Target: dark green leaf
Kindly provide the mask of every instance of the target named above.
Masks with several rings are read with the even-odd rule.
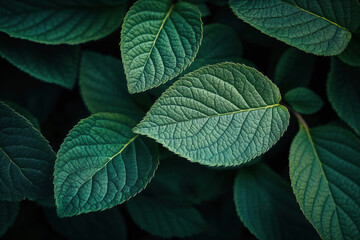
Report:
[[[309,89],[301,87],[299,87],[291,90],[284,95],[284,98],[290,105],[294,110],[300,113],[307,114],[312,114],[317,112],[321,109],[323,105],[323,101],[322,100],[316,93]]]
[[[295,48],[290,48],[282,55],[276,67],[274,79],[275,84],[279,87],[282,92],[286,92],[292,89],[298,87],[307,87],[310,82],[314,68],[315,60],[315,56],[306,53],[298,50]]]
[[[49,198],[53,193],[52,177],[55,158],[55,154],[52,150],[48,143],[37,129],[35,129],[31,123],[2,102],[0,102],[0,192],[0,200],[11,201],[18,201],[27,198],[31,200],[43,200]]]
[[[332,59],[331,68],[327,83],[327,94],[331,104],[341,119],[351,126],[359,135],[360,133],[360,68],[356,68],[348,66],[336,59]]]
[[[127,8],[127,0],[90,0],[74,1],[52,0],[0,0],[0,30],[7,33],[11,36],[25,39],[37,42],[51,44],[59,44],[63,43],[70,44],[76,44],[104,37],[118,28],[121,24]]]
[[[300,130],[293,141],[291,146],[289,159],[290,175],[292,187],[301,208],[307,218],[315,227],[323,239],[335,240],[340,239],[357,239],[360,235],[360,140],[353,134],[349,131],[339,127],[333,126],[323,126],[308,130],[307,126],[300,125]]]
[[[131,117],[139,121],[143,117],[144,113],[133,101],[127,90],[125,75],[124,75],[121,61],[112,57],[102,55],[94,52],[84,51],[82,56],[79,81],[81,94],[84,101],[91,113],[106,112],[120,113]]]
[[[19,203],[18,202],[14,202],[0,201],[0,237],[4,235],[10,226],[12,225],[16,218],[18,211],[18,207]]]
[[[352,38],[348,46],[343,53],[338,56],[343,62],[349,65],[356,67],[360,67],[360,33],[355,33]]]
[[[35,128],[40,131],[40,126],[38,120],[26,109],[19,105],[9,101],[3,101],[4,103],[10,107],[16,112],[26,118],[34,127]]]
[[[242,221],[245,225],[257,238],[262,240],[269,239],[279,240],[282,239],[286,240],[291,239],[318,239],[317,233],[303,215],[299,207],[291,190],[290,184],[287,184],[283,179],[264,164],[258,164],[249,168],[244,168],[240,169],[236,178],[234,188],[234,198],[237,212]]]
[[[58,151],[54,175],[55,197],[58,215],[61,217],[77,215],[93,211],[105,210],[106,209],[122,203],[141,191],[153,177],[158,164],[158,159],[157,146],[150,142],[145,141],[139,136],[133,133],[131,129],[135,126],[135,122],[122,115],[114,113],[99,113],[81,121],[70,132]]]
[[[48,46],[23,40],[8,37],[4,34],[0,34],[0,55],[17,67],[30,75],[45,82],[52,83],[62,86],[69,89],[73,89],[77,75],[79,60],[79,48],[74,46]]]

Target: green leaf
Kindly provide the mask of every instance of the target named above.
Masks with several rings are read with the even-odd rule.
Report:
[[[266,34],[276,38],[290,45],[298,48],[306,52],[326,56],[340,54],[347,46],[352,36],[351,32],[355,31],[360,22],[360,6],[357,0],[321,0],[317,1],[307,0],[230,0],[229,3],[235,14],[240,18],[254,27]]]
[[[167,159],[161,163],[157,172],[155,179],[162,183],[165,186],[175,195],[181,196],[192,203],[199,204],[205,201],[210,201],[215,199],[225,192],[231,183],[232,175],[225,171],[216,170],[197,164],[191,163],[183,159],[171,157],[173,159]]]
[[[69,89],[73,89],[77,75],[79,61],[80,59],[79,48],[74,46],[48,46],[23,40],[8,37],[4,34],[0,34],[0,56],[6,59],[21,70],[27,73],[33,77],[48,83],[53,83]]]
[[[307,218],[315,227],[323,239],[357,239],[360,234],[360,177],[359,173],[360,169],[360,140],[353,134],[349,131],[339,127],[333,126],[323,126],[308,130],[307,126],[301,125],[300,130],[293,141],[291,146],[289,159],[290,175],[292,187],[301,208]]]
[[[293,88],[302,87],[306,87],[309,85],[313,72],[316,58],[314,56],[298,50],[295,48],[289,48],[281,57],[276,67],[274,78],[275,84],[279,87],[282,92],[286,92]]]
[[[345,121],[348,124],[355,130],[357,134],[360,134],[360,78],[360,69],[348,66],[336,59],[332,59],[331,66],[331,70],[328,77],[327,84],[327,94],[331,104],[341,119]]]
[[[159,194],[148,194],[144,192],[127,202],[126,206],[132,219],[140,228],[153,235],[165,238],[180,237],[180,238],[187,237],[200,233],[206,228],[206,223],[197,209],[180,197],[171,195]]]
[[[125,18],[121,33],[121,53],[124,64],[125,73],[127,78],[129,93],[141,92],[158,86],[176,77],[189,66],[194,59],[199,49],[202,37],[202,25],[200,13],[198,9],[190,3],[180,2],[172,5],[171,0],[139,0],[133,6],[127,14]]]
[[[38,120],[26,109],[19,105],[9,101],[2,101],[16,112],[21,115],[29,121],[33,126],[35,128],[40,131],[40,126]]]
[[[56,232],[70,240],[90,240],[109,239],[126,240],[127,230],[123,216],[118,208],[114,208],[101,212],[91,213],[79,216],[68,218],[64,218],[62,219],[57,216],[55,209],[45,209],[45,214],[46,218],[50,225]]]
[[[240,218],[245,225],[257,238],[262,240],[269,239],[279,240],[282,239],[318,239],[317,233],[312,227],[301,212],[293,194],[290,185],[283,179],[264,164],[258,164],[249,168],[241,168],[238,173],[235,181],[234,190],[234,198],[237,212]]]
[[[0,200],[7,201],[19,201],[25,198],[32,200],[41,200],[49,198],[53,193],[52,177],[55,155],[48,143],[37,129],[35,129],[29,121],[17,113],[5,104],[0,101]]]
[[[54,174],[55,196],[57,208],[57,212],[60,217],[71,216],[94,211],[104,210],[122,203],[138,193],[146,186],[153,176],[158,164],[158,158],[157,147],[150,142],[146,142],[139,136],[134,134],[131,130],[135,125],[135,122],[122,115],[113,113],[99,113],[81,121],[70,132],[58,151]]]
[[[321,109],[323,105],[323,101],[322,100],[316,93],[311,90],[307,88],[300,87],[291,90],[284,95],[285,100],[287,101],[294,110],[300,113],[307,114],[312,114],[317,112]]]
[[[171,87],[157,100],[144,119],[133,131],[151,137],[172,151],[194,162],[214,166],[230,166],[242,164],[267,151],[283,134],[289,124],[289,114],[286,108],[279,104],[281,98],[279,90],[269,79],[256,70],[241,64],[227,63],[221,63],[204,67],[184,76]]]
[[[144,113],[133,101],[127,90],[125,76],[123,72],[121,60],[119,60],[109,56],[105,56],[94,52],[86,51],[82,53],[79,81],[81,96],[91,113],[106,112],[111,112],[123,114],[139,120],[143,117]]]
[[[49,0],[2,0],[0,3],[0,30],[8,34],[13,37],[21,38],[37,42],[49,44],[76,44],[98,39],[106,36],[118,28],[121,24],[127,8],[127,4],[125,0],[95,0],[73,1]]]
[[[19,204],[18,202],[14,202],[0,201],[0,237],[4,235],[8,229],[14,222],[16,218],[18,212]]]
[[[340,60],[349,65],[356,67],[360,67],[360,33],[354,33],[352,38],[348,46],[343,53],[338,56]]]

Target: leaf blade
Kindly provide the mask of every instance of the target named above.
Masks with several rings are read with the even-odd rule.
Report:
[[[179,80],[162,95],[153,106],[139,125],[133,131],[148,136],[159,142],[172,151],[192,161],[213,166],[223,166],[238,165],[248,161],[264,152],[274,144],[287,128],[289,117],[287,109],[279,104],[281,97],[279,91],[273,83],[255,69],[238,64],[230,63],[221,63],[204,67],[185,76]],[[241,129],[251,129],[248,135]],[[256,138],[263,139],[261,143],[256,141]],[[212,135],[210,139],[206,137]]]
[[[120,46],[125,72],[127,79],[129,92],[134,93],[144,91],[158,86],[172,79],[182,72],[193,60],[198,51],[202,37],[202,24],[199,10],[191,4],[184,2],[180,2],[172,5],[170,0],[154,0],[150,1],[138,0],[126,15],[121,33],[121,41]],[[153,19],[151,24],[139,17],[140,12],[144,19]]]
[[[72,216],[93,211],[97,211],[106,209],[122,203],[141,191],[146,186],[153,176],[158,164],[158,156],[156,146],[142,140],[138,136],[131,132],[131,128],[136,124],[133,121],[119,114],[111,113],[99,113],[92,116],[79,122],[69,134],[61,146],[57,156],[54,175],[55,197],[59,217]]]

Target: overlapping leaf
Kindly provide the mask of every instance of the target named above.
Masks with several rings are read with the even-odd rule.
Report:
[[[159,236],[164,238],[181,237],[188,237],[199,233],[206,228],[206,223],[197,209],[188,202],[184,200],[184,196],[180,195],[178,196],[167,193],[164,186],[159,185],[154,181],[151,186],[142,193],[129,201],[126,205],[132,219],[144,230],[156,236]],[[152,192],[153,188],[156,191],[160,190],[160,192]],[[156,189],[157,186],[161,189]]]
[[[338,56],[340,59],[340,60],[349,65],[356,67],[360,67],[360,33],[354,33],[352,38],[348,46],[343,53]]]
[[[0,34],[0,56],[1,56],[23,71],[36,78],[49,83],[54,83],[64,87],[70,89],[74,86],[77,75],[77,71],[79,63],[79,48],[74,46],[48,46],[23,40],[11,38],[4,34]]]
[[[275,72],[274,81],[281,91],[286,92],[294,88],[301,87],[307,87],[310,82],[314,68],[315,62],[315,56],[306,53],[296,49],[297,48],[290,48],[282,55],[276,67]]]
[[[257,238],[262,240],[267,239],[272,239],[276,240],[283,239],[318,239],[317,233],[303,215],[296,201],[289,184],[264,164],[258,164],[249,168],[244,168],[240,169],[235,180],[234,191],[234,198],[237,212],[242,221],[245,225]]]
[[[158,86],[172,79],[178,75],[189,66],[194,59],[199,49],[202,37],[202,24],[199,10],[192,4],[184,2],[179,2],[173,5],[171,0],[138,0],[126,15],[121,33],[121,52],[128,84],[129,93],[134,93],[144,91]]]
[[[35,129],[29,121],[17,113],[5,104],[0,101],[0,192],[0,200],[11,201],[18,201],[27,198],[31,200],[45,200],[53,195],[52,177],[55,155],[48,143],[43,137],[38,130]]]
[[[274,37],[290,45],[298,48],[304,51],[318,55],[336,55],[341,53],[347,46],[352,36],[351,32],[355,31],[360,23],[360,6],[357,0],[321,0],[317,1],[307,0],[230,0],[229,4],[237,16],[264,33]]]
[[[327,86],[327,94],[331,104],[341,119],[351,126],[359,135],[360,133],[360,69],[348,66],[336,59],[332,59],[331,70],[328,77]]]
[[[18,207],[19,203],[18,202],[14,202],[0,201],[0,237],[4,235],[10,226],[12,225],[16,218],[18,211]]]
[[[360,234],[360,177],[359,173],[360,169],[360,140],[353,134],[349,131],[339,127],[333,126],[323,126],[308,130],[307,126],[301,125],[300,130],[292,143],[289,157],[290,163],[290,174],[293,190],[299,203],[301,208],[308,219],[315,227],[323,239],[330,239],[334,240],[339,239],[356,239]]]
[[[127,0],[90,0],[74,1],[52,0],[2,0],[0,3],[0,30],[12,36],[42,43],[53,44],[59,44],[63,43],[70,44],[76,44],[105,37],[119,27],[123,20],[127,7]]]
[[[141,118],[144,114],[142,110],[136,105],[127,90],[125,76],[123,72],[121,61],[112,57],[102,55],[94,52],[86,51],[82,53],[82,56],[79,80],[81,95],[90,112],[94,113],[103,112],[111,112],[123,114],[131,117],[137,119]]]
[[[57,212],[60,217],[77,215],[83,213],[102,210],[110,208],[127,200],[142,190],[148,183],[153,176],[158,164],[158,159],[157,148],[152,143],[145,141],[130,130],[136,125],[133,121],[122,115],[113,113],[99,113],[81,121],[70,132],[58,151],[54,174],[55,196],[57,208]]]
[[[316,93],[311,90],[307,88],[304,88],[300,87],[291,90],[284,95],[285,100],[287,101],[294,110],[300,113],[307,114],[312,114],[318,111],[322,108],[323,104],[322,100]]]
[[[227,63],[222,63],[201,68],[181,78],[160,97],[147,114],[143,121],[133,130],[137,133],[143,134],[155,139],[172,151],[192,161],[214,166],[228,166],[242,164],[267,151],[282,135],[286,129],[289,121],[289,114],[286,108],[279,104],[281,97],[279,91],[271,81],[256,70],[241,64]]]

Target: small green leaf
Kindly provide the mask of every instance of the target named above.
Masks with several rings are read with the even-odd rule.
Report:
[[[2,101],[16,112],[26,118],[34,127],[35,128],[40,131],[40,126],[38,120],[26,109],[19,105],[9,101]]]
[[[206,227],[206,223],[197,209],[180,197],[171,195],[159,194],[149,194],[148,188],[147,191],[140,194],[126,203],[127,208],[133,221],[143,229],[153,235],[165,238],[179,237],[182,238],[191,236],[202,232]]]
[[[306,52],[326,56],[340,54],[347,46],[352,36],[351,32],[355,31],[360,22],[360,6],[357,0],[320,0],[316,1],[308,0],[230,0],[229,3],[235,14],[240,18],[254,27],[266,34],[276,38],[290,45],[298,48]]]
[[[68,218],[64,218],[62,219],[57,216],[55,209],[45,209],[45,214],[46,218],[50,225],[56,232],[70,240],[88,240],[95,239],[93,240],[107,239],[126,240],[127,230],[125,221],[119,209],[117,208],[113,208],[102,212],[91,213],[79,216]]]
[[[289,48],[281,57],[276,67],[274,78],[275,84],[279,87],[282,92],[286,92],[294,88],[301,87],[307,87],[310,82],[313,72],[316,58],[312,55],[301,51],[294,48]]]
[[[171,0],[138,0],[126,15],[121,33],[121,53],[124,64],[125,73],[127,78],[129,93],[141,92],[158,86],[176,77],[189,66],[194,59],[199,49],[202,37],[202,24],[199,10],[192,4],[184,2],[179,2],[173,5]]]
[[[289,114],[286,108],[279,104],[281,97],[278,88],[266,77],[256,70],[241,64],[227,63],[221,63],[204,67],[182,77],[157,100],[144,119],[134,130],[134,132],[146,135],[154,139],[172,151],[194,162],[214,166],[230,166],[243,164],[267,151],[283,134],[289,124]]]
[[[2,237],[6,232],[11,225],[12,225],[16,218],[18,212],[19,204],[18,202],[14,202],[0,201],[0,237]]]
[[[69,89],[73,89],[77,75],[79,60],[80,56],[78,47],[74,46],[48,46],[23,40],[11,38],[4,34],[0,34],[0,56],[1,56],[23,71],[27,73],[33,77],[48,83],[53,83]]]
[[[55,155],[48,143],[37,129],[35,129],[31,123],[2,102],[0,102],[0,200],[9,201],[19,201],[26,198],[33,200],[41,200],[49,198],[53,193],[52,177]]]
[[[360,140],[353,134],[349,131],[339,127],[333,126],[323,126],[312,129],[308,129],[306,126],[300,125],[300,130],[293,141],[291,145],[289,160],[290,174],[292,187],[301,208],[305,215],[318,231],[322,239],[336,240],[339,239],[357,239],[360,235],[360,177],[359,173],[360,169]]]
[[[348,46],[343,53],[338,56],[340,60],[347,64],[352,66],[355,67],[360,67],[360,33],[354,33],[352,38]]]
[[[300,87],[291,90],[284,95],[285,100],[287,101],[294,110],[300,113],[307,114],[312,114],[317,112],[321,109],[323,105],[323,101],[322,100],[316,93],[311,90],[307,88]]]
[[[102,55],[94,52],[86,51],[82,53],[79,81],[81,96],[91,113],[106,112],[120,113],[133,118],[139,120],[143,117],[144,113],[133,101],[127,90],[125,75],[124,75],[121,61],[112,57]]]
[[[135,122],[122,115],[114,113],[99,113],[81,121],[70,132],[58,151],[54,175],[55,197],[58,215],[61,217],[78,215],[82,213],[107,209],[124,202],[142,190],[146,186],[153,176],[158,164],[158,158],[157,147],[153,143],[145,141],[130,130],[135,126]]]
[[[244,168],[240,169],[235,180],[234,191],[234,198],[237,212],[240,218],[245,225],[257,238],[262,240],[299,239],[318,239],[317,233],[305,218],[300,209],[291,190],[290,184],[287,184],[283,179],[264,164],[258,164],[249,168]]]
[[[360,134],[360,78],[360,69],[348,66],[336,59],[332,59],[331,66],[331,70],[328,76],[327,85],[327,94],[330,102],[332,106],[342,120],[343,120],[353,128],[357,134]]]
[[[8,34],[13,37],[21,38],[37,42],[49,44],[76,44],[98,39],[106,36],[118,28],[121,24],[127,8],[126,0],[95,0],[73,1],[49,0],[0,0],[0,30]]]

